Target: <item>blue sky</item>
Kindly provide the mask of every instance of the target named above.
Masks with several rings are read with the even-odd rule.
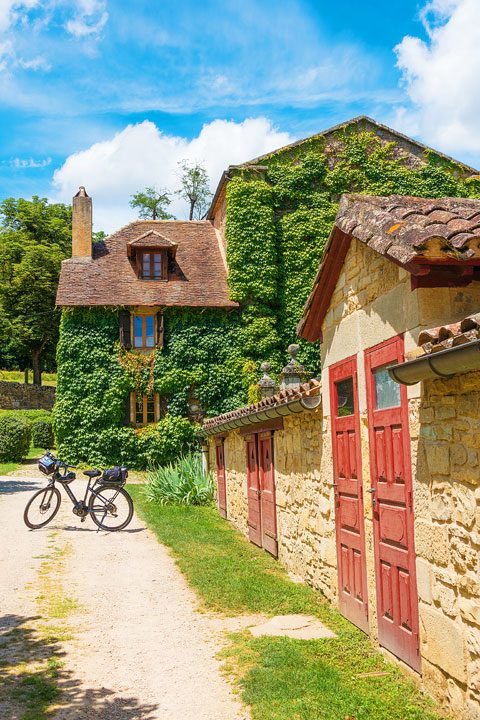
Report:
[[[184,157],[205,162],[215,186],[221,168],[364,113],[480,167],[480,138],[477,108],[480,70],[477,64],[480,20],[478,0],[383,1],[267,0],[218,1],[90,0],[2,0],[0,7],[0,197],[37,194],[67,201],[82,182],[95,200],[97,227],[113,230],[132,216],[127,203],[132,192],[149,184],[172,188],[177,184],[176,163]],[[173,209],[181,216],[184,207],[176,200]]]

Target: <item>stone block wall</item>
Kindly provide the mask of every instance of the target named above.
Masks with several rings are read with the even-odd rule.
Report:
[[[0,381],[0,409],[15,410],[19,409],[24,410],[35,409],[52,410],[55,399],[55,388],[48,386],[41,386],[29,385],[21,383]]]
[[[277,513],[278,559],[293,577],[307,582],[324,593],[332,601],[336,595],[336,563],[333,491],[331,483],[325,484],[321,470],[323,441],[322,436],[322,419],[320,410],[284,417],[284,429],[274,432],[274,460]],[[247,479],[245,441],[236,429],[225,436],[224,447],[226,477],[227,517],[243,534],[248,535]],[[209,465],[215,474],[215,444],[210,440]]]
[[[480,718],[480,467],[479,462],[480,440],[480,372],[460,375],[450,379],[425,382],[421,398],[410,402],[412,436],[418,435],[415,481],[415,522],[420,622],[424,677],[437,695],[442,696],[442,685],[446,690],[450,707],[456,714],[469,718]]]

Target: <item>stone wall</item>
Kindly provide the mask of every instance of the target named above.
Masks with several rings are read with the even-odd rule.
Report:
[[[418,419],[418,450],[415,491],[417,569],[420,604],[421,634],[424,677],[440,697],[445,687],[454,713],[472,718],[480,718],[480,470],[479,461],[480,439],[480,373],[469,373],[449,379],[425,382],[421,400],[411,404],[411,416]],[[415,421],[411,429],[415,433]]]
[[[370,635],[377,641],[376,582],[372,506],[370,487],[370,465],[365,360],[365,350],[402,333],[406,352],[417,347],[418,333],[424,328],[459,320],[480,308],[480,282],[463,288],[428,288],[412,290],[409,274],[355,240],[350,247],[323,325],[322,362],[322,409],[315,413],[285,418],[283,430],[274,433],[275,468],[279,543],[279,559],[291,573],[318,588],[334,603],[338,599],[333,484],[333,465],[329,387],[329,366],[354,355],[357,363],[363,495]],[[438,698],[447,710],[463,720],[480,720],[480,373],[471,373],[451,379],[419,383],[407,389],[414,505],[414,526],[419,604],[421,668],[423,687]],[[245,449],[238,431],[230,433],[225,441],[228,513],[233,523],[247,535],[247,511]]]
[[[37,409],[52,410],[55,399],[55,388],[48,386],[41,386],[29,385],[21,383],[0,381],[0,409],[16,410],[19,409],[25,410],[32,409]]]
[[[277,514],[278,558],[292,576],[305,581],[323,592],[330,600],[336,597],[336,580],[335,527],[333,513],[333,487],[324,483],[320,470],[322,458],[322,419],[320,410],[284,417],[284,430],[274,431],[274,459]],[[224,441],[227,496],[227,517],[243,534],[248,535],[247,483],[245,441],[236,429],[228,433]],[[215,471],[215,444],[210,441],[210,467]]]
[[[480,613],[479,551],[480,547],[480,495],[475,486],[480,472],[478,452],[480,448],[480,376],[472,373],[451,380],[417,384],[408,388],[409,422],[415,516],[414,523],[423,683],[456,717],[480,719],[480,619],[474,620]],[[370,485],[370,470],[366,382],[364,366],[365,350],[402,333],[406,352],[415,349],[421,329],[459,320],[480,307],[480,282],[463,288],[423,288],[412,291],[409,274],[355,240],[349,250],[323,325],[323,342],[321,348],[323,375],[322,395],[325,427],[330,424],[330,402],[327,372],[330,365],[351,356],[356,356],[357,363],[364,499],[364,513],[370,633],[373,640],[377,639],[376,584],[371,496],[366,493]],[[331,480],[333,464],[330,429],[324,433],[322,474]]]

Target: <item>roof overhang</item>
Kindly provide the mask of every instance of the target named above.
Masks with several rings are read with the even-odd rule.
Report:
[[[340,230],[335,226],[328,240],[320,267],[314,282],[313,287],[305,306],[304,313],[297,328],[297,335],[311,342],[321,340],[322,333],[321,328],[326,314],[339,276],[352,239],[349,235]]]
[[[244,415],[232,419],[227,417],[223,418],[219,416],[217,423],[210,426],[208,424],[204,425],[203,430],[206,435],[217,435],[238,428],[242,428],[270,421],[276,418],[282,418],[289,415],[309,411],[311,412],[315,410],[321,405],[322,399],[320,394],[292,399],[264,409],[252,408],[252,411]]]
[[[412,385],[424,380],[453,377],[458,374],[480,370],[480,339],[444,350],[425,355],[387,368],[391,378],[399,384]]]
[[[127,255],[131,258],[135,256],[137,251],[151,251],[160,250],[167,251],[174,258],[177,250],[178,244],[170,240],[161,234],[154,230],[150,230],[135,238],[127,243]]]

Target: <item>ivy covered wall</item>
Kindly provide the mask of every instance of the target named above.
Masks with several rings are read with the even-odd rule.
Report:
[[[270,360],[275,370],[279,371],[285,359],[285,348],[296,339],[295,330],[318,269],[324,247],[331,231],[340,196],[346,192],[380,195],[396,194],[429,197],[455,196],[480,197],[478,179],[466,178],[465,167],[426,150],[422,158],[416,158],[393,142],[384,142],[375,133],[352,128],[340,131],[335,137],[313,139],[291,149],[262,158],[263,176],[260,180],[257,171],[239,169],[226,188],[226,232],[230,295],[244,305],[242,319],[245,345],[254,361]],[[301,360],[309,370],[320,373],[318,346],[302,342]]]
[[[125,351],[119,344],[119,310],[102,308],[63,310],[57,354],[58,368],[57,398],[54,413],[58,450],[61,457],[73,463],[86,462],[102,466],[124,462],[130,466],[139,468],[171,461],[194,441],[195,428],[187,418],[188,404],[195,400],[212,415],[227,411],[244,403],[249,387],[256,380],[256,365],[243,353],[239,339],[240,315],[235,311],[168,308],[165,312],[165,345],[149,356]],[[166,399],[168,407],[166,416],[151,427],[136,429],[127,424],[130,391],[147,393],[153,389]]]
[[[356,129],[341,130],[327,141],[321,137],[262,159],[263,171],[239,170],[227,186],[225,231],[227,243],[228,282],[232,299],[240,303],[240,311],[165,308],[164,316],[164,346],[148,358],[119,348],[119,311],[105,309],[65,310],[62,317],[58,355],[59,374],[55,418],[60,455],[72,462],[85,461],[102,465],[123,461],[138,467],[166,462],[193,440],[194,429],[187,419],[189,405],[198,403],[209,417],[256,400],[259,362],[269,360],[276,372],[285,364],[285,348],[296,339],[295,331],[333,223],[341,193],[350,192],[383,195],[398,194],[430,197],[453,196],[480,197],[478,180],[466,178],[466,168],[426,150],[422,159],[414,156],[395,143],[381,141],[375,133]],[[168,414],[154,427],[137,430],[125,424],[126,401],[132,390],[145,392],[154,389],[167,401]],[[310,371],[320,372],[318,346],[302,343],[301,359]]]

